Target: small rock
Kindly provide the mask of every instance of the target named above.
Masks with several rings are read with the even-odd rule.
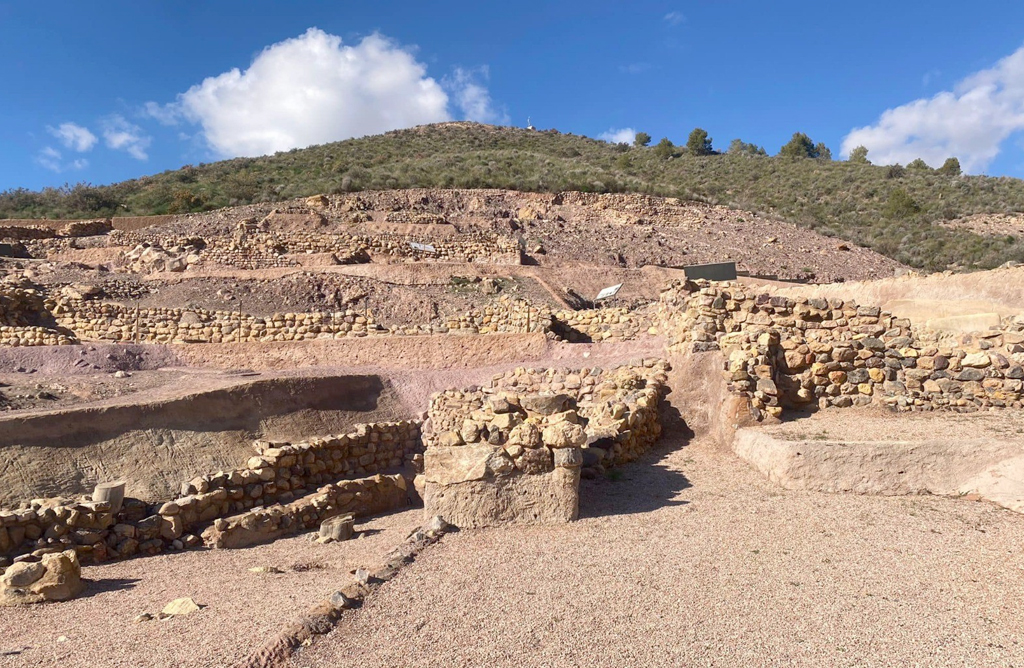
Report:
[[[161,610],[161,615],[165,615],[169,617],[180,616],[185,616],[200,610],[202,608],[190,597],[176,599],[168,604]]]
[[[356,601],[350,598],[340,591],[336,591],[331,596],[329,600],[332,607],[339,609],[350,609],[355,607]]]
[[[428,533],[439,533],[447,531],[452,525],[446,521],[439,515],[434,515],[422,528]]]

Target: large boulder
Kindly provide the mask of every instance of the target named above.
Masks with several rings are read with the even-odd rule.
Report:
[[[0,606],[6,606],[68,600],[77,596],[85,589],[81,579],[81,568],[75,550],[44,554],[39,562],[20,562],[8,567],[0,578]]]

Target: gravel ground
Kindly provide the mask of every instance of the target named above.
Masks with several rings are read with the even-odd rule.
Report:
[[[293,658],[292,668],[310,668],[342,665],[389,666],[1024,666],[1024,610],[1019,603],[1024,593],[1024,517],[986,504],[933,497],[869,497],[785,491],[773,486],[730,455],[697,443],[629,466],[622,479],[585,483],[582,521],[567,526],[505,528],[462,532],[444,539],[352,614],[334,632]]]
[[[84,596],[68,603],[0,609],[0,667],[59,666],[63,668],[152,667],[180,668],[230,665],[314,605],[351,580],[350,571],[358,567],[376,565],[387,551],[402,541],[410,530],[422,523],[422,510],[416,509],[356,524],[365,535],[342,544],[318,545],[302,536],[244,550],[190,551],[83,568],[89,587]],[[165,621],[133,622],[143,612],[158,613],[170,600],[188,596],[204,607],[198,613]],[[247,569],[273,565],[286,571],[281,574],[257,574]]]

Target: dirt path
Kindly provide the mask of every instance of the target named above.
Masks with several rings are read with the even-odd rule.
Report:
[[[930,497],[872,497],[784,491],[771,485],[736,459],[700,443],[677,449],[680,441],[669,439],[662,451],[627,469],[622,479],[585,483],[585,518],[569,526],[467,530],[445,539],[342,623],[336,631],[294,658],[292,668],[348,664],[366,666],[741,666],[1011,666],[1024,662],[1024,609],[1018,604],[1024,592],[1024,517],[986,504]]]

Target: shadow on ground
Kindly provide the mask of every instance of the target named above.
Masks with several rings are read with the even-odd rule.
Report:
[[[122,579],[83,580],[87,586],[86,589],[79,598],[87,598],[105,593],[126,590],[134,588],[141,580],[137,578],[124,578]]]
[[[580,518],[641,514],[654,511],[664,507],[686,505],[687,501],[676,498],[682,490],[693,486],[683,473],[668,466],[665,461],[672,452],[688,443],[693,434],[681,419],[675,430],[669,430],[654,449],[634,462],[612,470],[603,478],[581,481],[580,496]]]

